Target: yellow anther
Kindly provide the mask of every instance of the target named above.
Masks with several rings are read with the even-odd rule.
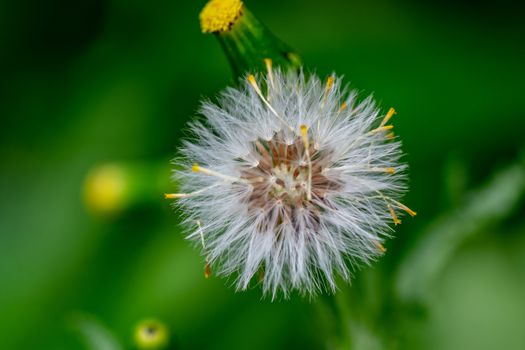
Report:
[[[258,86],[254,75],[253,74],[249,74],[247,78],[247,79],[251,85],[258,88]]]
[[[390,108],[389,110],[382,121],[380,125],[380,127],[384,126],[393,116],[396,112],[394,108]]]
[[[265,66],[271,83],[272,82],[273,84],[273,62],[271,58],[265,58],[264,60]]]
[[[397,202],[396,203],[400,208],[406,212],[411,216],[413,217],[417,215],[417,212],[414,211],[409,208],[405,205],[401,203]]]
[[[270,58],[265,58],[264,61],[266,67],[269,73],[272,69],[272,59]]]
[[[381,243],[375,240],[373,242],[382,253],[385,253],[387,250]]]
[[[205,191],[201,190],[200,191],[196,191],[191,193],[178,193],[164,194],[166,200],[167,199],[174,199],[190,197],[201,193]],[[208,189],[207,187],[206,190]]]
[[[306,125],[302,124],[301,126],[300,124],[300,130],[301,136],[305,149],[305,153],[307,161],[308,167],[308,171],[307,192],[307,200],[311,200],[312,198],[311,194],[312,180],[312,163],[310,153],[310,149],[309,151],[310,146],[308,134],[308,128]]]
[[[274,87],[273,70],[272,68],[273,64],[272,59],[268,58],[265,58],[264,61],[266,67],[269,84],[273,89]],[[269,91],[270,89],[268,88],[267,97],[269,100]]]
[[[394,132],[391,132],[386,135],[386,139],[391,140],[395,138],[395,136]]]
[[[259,96],[263,99],[262,93],[259,87],[254,75],[253,74],[249,74],[247,78],[247,79],[249,83],[254,89]],[[266,101],[265,98],[264,101]]]
[[[286,126],[293,132],[294,132],[294,130],[277,112],[270,103],[267,98],[266,99],[262,93],[262,92],[257,83],[254,75],[250,73],[247,77],[249,84],[253,87],[257,94],[263,102],[274,115],[275,116]]]
[[[325,101],[326,102],[328,95],[334,84],[334,78],[335,77],[331,76],[327,78],[324,94],[323,99],[323,106]]]
[[[219,185],[220,184],[213,184],[213,185],[188,193],[177,193],[165,194],[165,199],[170,199],[185,198],[199,195]]]
[[[393,129],[393,125],[384,125],[386,126],[381,126],[377,128],[372,130],[372,131],[369,132],[371,133],[375,133],[379,132],[386,131]]]
[[[390,204],[388,204],[388,208],[391,216],[393,220],[395,225],[397,226],[397,225],[402,223],[397,216],[394,210]]]
[[[330,91],[333,86],[334,82],[334,78],[335,77],[331,76],[327,78],[326,86],[325,91]]]
[[[389,174],[393,175],[395,172],[395,168],[391,167],[387,167],[386,169],[385,167],[385,171]]]
[[[303,124],[303,125],[300,126],[300,131],[302,139],[306,149],[310,148],[309,147],[308,129],[308,127],[307,126]]]
[[[405,205],[391,198],[384,195],[380,191],[376,191],[380,197],[384,199],[388,207],[388,209],[395,224],[401,224],[401,220],[399,220],[391,204],[389,203],[392,203],[397,207],[403,210],[413,217],[416,216],[417,213],[409,208]]]
[[[242,15],[243,5],[242,1],[238,0],[210,0],[205,6],[201,12],[199,17],[200,21],[201,29],[203,33],[213,33],[222,32],[230,30],[232,26],[238,19]]]
[[[233,182],[250,183],[245,179],[244,179],[219,173],[219,172],[199,166],[198,164],[194,164],[192,167],[192,171],[195,172],[199,172],[208,175],[217,177],[227,181]]]
[[[345,102],[343,102],[340,107],[338,112],[340,113],[346,109],[347,107],[347,103]]]
[[[372,167],[368,168],[363,168],[366,170],[372,172],[385,172],[392,175],[393,174],[395,173],[395,168],[391,167]],[[357,168],[358,170],[361,168]]]

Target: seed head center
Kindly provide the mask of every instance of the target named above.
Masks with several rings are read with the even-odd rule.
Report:
[[[288,204],[295,203],[304,199],[306,199],[307,183],[308,174],[306,169],[300,166],[296,167],[282,163],[274,167],[271,174],[270,179],[269,197],[282,200]]]
[[[319,214],[319,205],[325,201],[326,194],[338,189],[340,185],[323,173],[323,169],[331,164],[331,152],[327,150],[315,150],[313,141],[306,143],[301,137],[297,137],[291,142],[287,141],[282,132],[278,132],[269,140],[259,139],[252,144],[252,155],[257,161],[257,165],[243,166],[241,170],[241,178],[250,183],[252,189],[247,197],[247,202],[250,208],[270,213],[271,208],[278,207],[285,211],[287,216],[293,220],[295,210],[307,210],[312,211],[312,218]]]

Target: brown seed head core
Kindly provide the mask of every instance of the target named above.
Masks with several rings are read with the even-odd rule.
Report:
[[[244,168],[241,173],[241,177],[252,183],[253,189],[247,200],[250,209],[260,209],[270,214],[272,208],[280,208],[281,214],[293,221],[295,210],[309,210],[312,217],[316,220],[322,210],[319,206],[325,199],[327,192],[338,189],[339,185],[332,179],[330,179],[323,173],[323,169],[330,165],[330,152],[324,151],[319,151],[314,148],[314,142],[309,143],[309,152],[311,159],[311,170],[308,166],[304,142],[299,136],[290,144],[285,141],[282,131],[274,135],[270,141],[258,140],[253,143],[253,153],[259,162],[257,166]],[[311,190],[312,199],[308,200],[307,194],[308,186],[308,171],[311,171]],[[279,218],[281,222],[286,218]]]

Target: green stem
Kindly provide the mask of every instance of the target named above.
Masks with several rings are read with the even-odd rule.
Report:
[[[302,65],[299,56],[287,45],[279,39],[258,20],[248,9],[244,8],[242,16],[237,21],[229,31],[220,32],[215,34],[221,45],[229,62],[235,77],[239,77],[249,71],[256,71],[265,69],[264,59],[270,58],[275,66],[279,66],[288,69],[297,69]]]

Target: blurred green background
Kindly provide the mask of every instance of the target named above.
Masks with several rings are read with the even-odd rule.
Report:
[[[62,0],[0,2],[0,349],[111,349],[90,343],[114,337],[125,348],[133,348],[134,325],[147,318],[159,319],[171,330],[171,349],[315,349],[331,347],[325,305],[333,305],[327,296],[311,300],[299,296],[273,302],[261,298],[260,289],[235,294],[229,279],[203,278],[203,257],[184,240],[177,218],[161,194],[175,190],[169,179],[171,159],[202,96],[213,96],[233,80],[230,68],[214,36],[200,34],[198,13],[206,1]],[[404,349],[525,349],[525,207],[522,171],[525,145],[525,100],[523,96],[525,47],[521,5],[505,0],[494,3],[434,1],[247,0],[245,5],[278,36],[297,50],[307,67],[324,76],[335,70],[364,94],[373,93],[383,108],[396,107],[395,127],[403,142],[410,168],[411,190],[404,202],[420,213],[415,219],[406,218],[388,247],[387,257],[357,274],[353,288],[340,285],[348,299],[348,310],[336,313],[349,316],[354,330],[367,323],[388,339],[388,347]],[[422,251],[418,245],[441,230],[457,238],[445,260],[425,294],[424,302],[410,303],[390,294],[399,268],[416,250],[423,259],[442,249],[431,240]],[[86,208],[83,192],[87,175],[105,163],[121,164],[131,194],[109,216]],[[375,317],[352,316],[362,299],[353,289],[373,278],[381,279],[377,300],[368,295]],[[371,349],[378,345],[364,335],[351,341],[355,348]],[[336,317],[334,328],[344,335],[347,324]],[[487,195],[496,177],[503,189]],[[497,197],[502,191],[512,198],[500,205]],[[412,273],[413,282],[429,277]],[[509,168],[515,175],[504,177]]]

